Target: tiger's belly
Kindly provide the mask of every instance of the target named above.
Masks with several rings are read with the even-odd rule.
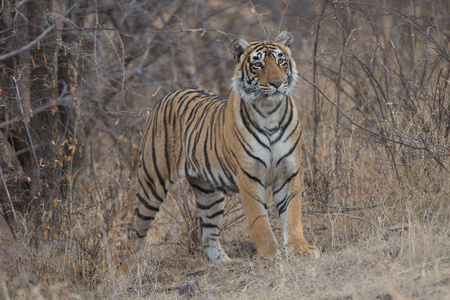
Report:
[[[271,151],[259,151],[259,159],[267,165],[264,167],[259,163],[246,170],[251,176],[258,179],[266,188],[270,186],[277,186],[282,184],[286,177],[295,172],[298,164],[293,157],[282,159],[283,155],[290,150],[289,146],[281,144],[273,145]],[[222,163],[215,165],[211,165],[211,162],[206,163],[204,159],[194,159],[192,158],[187,160],[186,171],[186,177],[190,178],[194,178],[202,182],[204,186],[211,190],[219,190],[228,195],[232,195],[240,192],[237,184],[235,171],[226,168],[226,164]]]
[[[203,165],[194,166],[188,163],[186,167],[186,178],[194,178],[200,181],[206,187],[211,190],[218,190],[223,192],[227,195],[233,195],[240,192],[239,191],[236,181],[236,174],[230,170],[224,167],[218,168],[207,164]]]

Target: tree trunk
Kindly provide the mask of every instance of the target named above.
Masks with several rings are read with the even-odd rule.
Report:
[[[72,210],[73,196],[73,185],[76,178],[74,175],[78,173],[84,163],[81,149],[83,146],[83,138],[85,136],[79,113],[80,105],[80,95],[73,95],[79,88],[80,76],[84,69],[79,54],[82,48],[82,34],[80,29],[84,27],[84,20],[88,4],[88,0],[66,0],[66,9],[72,9],[67,17],[71,20],[71,24],[65,23],[62,39],[63,45],[59,48],[58,63],[58,70],[59,94],[73,94],[72,105],[61,107],[60,112],[61,121],[64,128],[62,142],[67,141],[63,154],[71,159],[63,166],[64,181],[61,187],[61,193],[68,203],[69,215]]]
[[[33,217],[35,228],[39,229],[45,218],[44,212],[49,212],[54,203],[60,198],[58,184],[60,178],[55,163],[56,146],[59,141],[59,113],[52,107],[44,111],[34,114],[30,119],[31,137],[30,146],[36,161],[31,160],[24,166],[31,180],[31,206],[35,215]],[[56,31],[52,30],[30,49],[30,104],[32,110],[48,103],[57,97],[57,55]],[[53,0],[27,1],[28,37],[29,41],[34,40],[53,25],[52,14]]]
[[[13,235],[17,237],[17,220],[13,205],[13,201],[17,203],[18,197],[26,188],[26,183],[20,178],[23,172],[14,150],[10,142],[13,136],[11,126],[0,128],[0,177],[0,213],[4,218],[10,228]],[[17,76],[16,71],[18,63],[18,56],[13,56],[0,62],[0,123],[8,121],[15,116],[14,111],[16,107],[16,92],[14,80]],[[15,0],[4,0],[0,16],[0,53],[7,53],[13,51],[16,45],[14,20],[15,10]]]

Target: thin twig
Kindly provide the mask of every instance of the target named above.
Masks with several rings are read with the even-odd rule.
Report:
[[[69,103],[72,98],[72,97],[68,98],[64,98],[65,94],[61,94],[58,98],[46,103],[32,111],[25,113],[25,111],[22,117],[22,115],[18,116],[16,116],[7,121],[0,123],[0,129],[5,128],[10,125],[20,120],[24,117],[27,118],[32,115],[46,110],[56,105],[64,105]]]
[[[30,49],[33,46],[42,40],[48,33],[54,29],[56,25],[54,24],[52,25],[42,32],[42,34],[40,35],[32,41],[24,46],[18,49],[7,53],[0,56],[0,61],[4,60],[8,58],[16,55],[20,53]]]
[[[333,216],[343,216],[359,220],[363,221],[371,225],[377,229],[377,230],[381,232],[381,229],[377,226],[368,220],[361,217],[356,216],[342,213],[332,213]]]
[[[251,5],[259,21],[264,33],[267,40],[269,39],[268,35],[264,26],[258,12],[257,12],[256,8],[251,0],[249,0],[249,2]]]
[[[445,52],[448,56],[449,53],[447,48],[446,43],[443,38],[437,22],[435,10],[434,2],[431,2],[433,17],[436,29],[437,32],[440,38],[442,44],[445,50]]]
[[[14,238],[17,240],[17,237],[15,232],[15,228],[17,228],[17,223],[18,225],[16,214],[9,192],[3,173],[1,166],[0,167],[0,176],[2,180],[5,191],[7,196],[9,208],[9,210],[11,210],[13,216],[14,222],[13,226],[9,226]],[[5,217],[6,220],[6,214],[4,217]],[[8,221],[7,219],[7,223],[9,223]]]
[[[38,189],[40,194],[42,188],[41,185],[40,172],[40,168],[36,153],[35,147],[31,136],[27,120],[24,114],[22,105],[21,103],[20,94],[18,82],[13,76],[12,78],[12,80],[13,78],[16,89],[16,96],[17,94],[16,100],[18,104],[21,116],[26,130],[33,156],[36,165],[37,175]]]
[[[410,16],[406,15],[402,13],[389,8],[385,7],[381,5],[371,3],[359,2],[349,2],[345,5],[362,6],[370,6],[378,8],[386,11],[400,18],[413,27],[419,32],[428,40],[434,44],[438,50],[442,53],[444,58],[449,62],[450,58],[447,49],[442,50],[438,42],[430,35],[419,25],[411,20]]]
[[[278,35],[281,31],[282,24],[287,11],[289,6],[289,3],[285,2],[287,1],[284,1],[285,5],[285,9],[284,10],[279,24],[278,33]]]
[[[339,106],[336,103],[326,96],[324,92],[314,83],[310,81],[301,74],[299,73],[300,77],[310,84],[315,87],[315,88],[328,102],[334,106],[349,120],[351,124],[373,136],[377,137],[383,140],[388,141],[392,143],[401,145],[417,150],[421,150],[426,152],[448,173],[448,168],[444,164],[428,147],[424,146],[418,146],[406,143],[404,141],[398,140],[393,139],[386,136],[384,134],[378,133],[361,125],[356,122]]]
[[[197,28],[187,29],[181,28],[180,32],[201,32],[201,36],[202,35],[206,32],[216,32],[226,37],[229,42],[231,42],[230,36],[234,36],[233,35],[217,29],[207,28]],[[173,31],[171,32],[175,32],[177,31]],[[237,38],[237,35],[236,36]]]
[[[46,29],[37,37],[32,41],[20,48],[16,50],[7,53],[0,56],[0,61],[4,60],[8,58],[16,55],[27,50],[28,50],[43,39],[46,35],[54,29],[55,29],[57,21],[51,25],[51,26]],[[78,2],[77,2],[69,8],[65,13],[61,15],[58,21],[59,21],[65,18],[78,4]]]

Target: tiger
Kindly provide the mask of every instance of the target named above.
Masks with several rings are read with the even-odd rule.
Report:
[[[236,64],[229,95],[224,97],[203,89],[187,88],[174,91],[156,103],[147,118],[143,132],[138,161],[138,188],[134,230],[139,248],[144,247],[146,235],[172,184],[185,177],[193,192],[199,213],[202,247],[207,257],[217,266],[232,262],[222,247],[219,239],[225,204],[225,196],[239,193],[250,230],[250,234],[259,255],[269,257],[284,255],[270,227],[266,200],[268,187],[272,187],[273,199],[283,226],[284,254],[289,256],[306,255],[317,258],[320,251],[305,240],[303,233],[302,213],[301,168],[301,128],[298,113],[291,95],[297,80],[298,73],[290,48],[294,38],[290,31],[282,31],[274,41],[261,41],[249,43],[243,39],[235,39],[230,46]]]

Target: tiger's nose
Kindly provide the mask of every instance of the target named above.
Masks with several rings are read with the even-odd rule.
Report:
[[[278,81],[273,81],[269,83],[271,85],[275,87],[275,88],[279,88],[280,86],[280,85],[284,82],[280,80]]]

